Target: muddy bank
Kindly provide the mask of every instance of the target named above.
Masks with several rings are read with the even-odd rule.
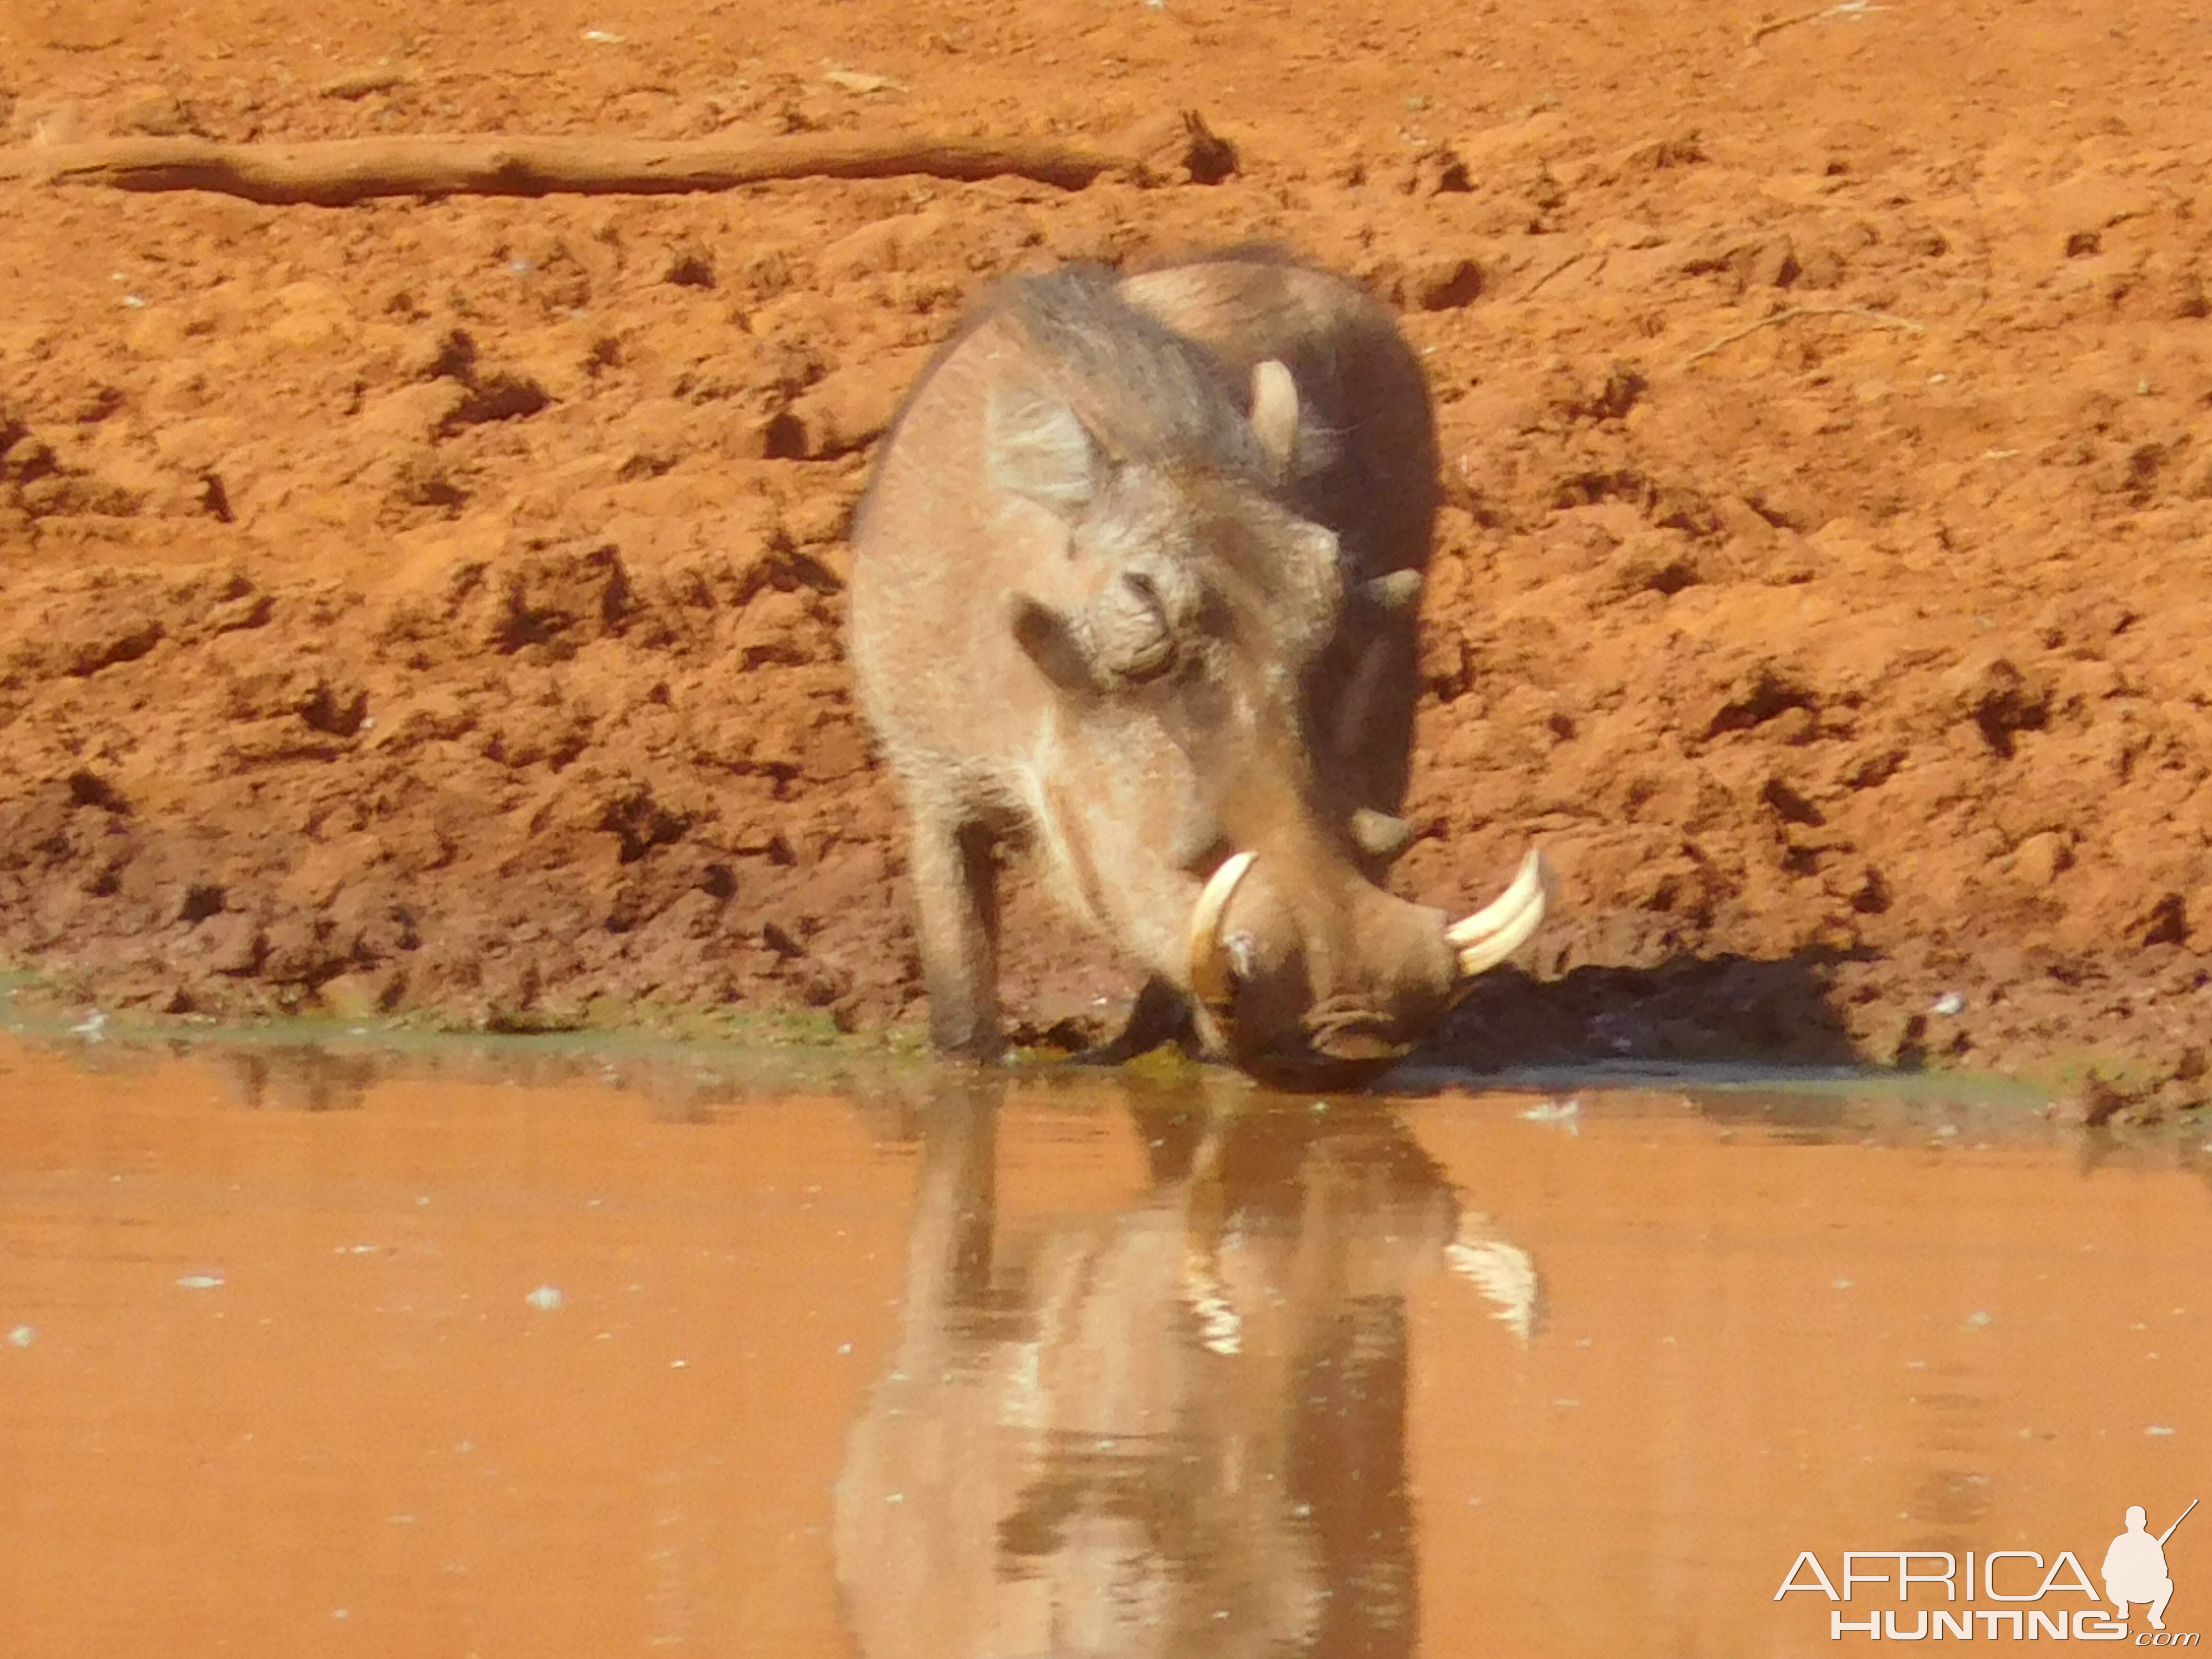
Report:
[[[365,10],[326,0],[297,45],[247,11],[211,13],[201,52],[143,57],[131,7],[31,21],[0,96],[9,141],[167,131],[235,139],[438,130],[1060,132],[1102,141],[1188,102],[1239,145],[1239,171],[1216,184],[797,183],[678,200],[404,201],[337,210],[0,185],[0,954],[87,1001],[178,1013],[328,1008],[530,1027],[638,1006],[817,1010],[865,1030],[919,1012],[893,808],[851,708],[840,651],[844,522],[895,397],[970,295],[1000,273],[1264,238],[1355,274],[1403,308],[1439,398],[1449,499],[1423,617],[1429,638],[1406,891],[1440,903],[1486,896],[1532,840],[1564,872],[1566,903],[1521,975],[1483,990],[1443,1039],[1453,1054],[1749,1054],[2051,1067],[2102,1055],[2166,1106],[2201,1098],[2211,1006],[2212,364],[2202,24],[2183,8],[2045,9],[2029,33],[1994,4],[1759,27],[1754,8],[1664,8],[1434,40],[1413,12],[1250,21],[1058,11],[896,27],[872,0],[803,27],[698,17],[615,42],[594,19],[453,20],[394,47]],[[1032,1030],[1076,1040],[1112,1018],[1127,975],[1027,900],[1016,903],[1009,999]],[[1044,51],[1097,69],[1087,94]]]

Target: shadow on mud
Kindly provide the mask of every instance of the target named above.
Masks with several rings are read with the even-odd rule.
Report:
[[[1546,982],[1510,969],[1487,975],[1417,1054],[1416,1063],[1493,1072],[1504,1067],[1570,1066],[1621,1062],[1861,1067],[1878,1063],[1856,1047],[1833,1006],[1835,971],[1847,955],[1814,948],[1776,959],[1678,957],[1650,969],[1582,966]],[[1910,1049],[1898,1056],[1898,1070],[1917,1069]]]

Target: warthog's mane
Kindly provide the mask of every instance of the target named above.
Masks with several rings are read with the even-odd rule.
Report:
[[[871,478],[859,510],[863,512],[912,408],[947,360],[980,329],[1003,319],[1015,326],[1036,349],[1036,364],[1114,460],[1266,479],[1267,465],[1246,418],[1248,392],[1206,349],[1124,301],[1115,291],[1122,275],[1108,266],[1079,264],[1042,276],[1005,279],[985,292],[915,377],[876,450]],[[1229,257],[1260,258],[1259,250],[1240,250]]]
[[[1028,340],[1051,387],[1078,416],[1111,461],[1194,473],[1239,477],[1264,484],[1270,465],[1247,417],[1247,392],[1212,352],[1124,301],[1116,292],[1117,274],[1095,267],[1077,267],[1023,283],[1010,295],[1004,313]]]
[[[1200,491],[1222,485],[1246,489],[1287,509],[1285,484],[1249,421],[1250,387],[1206,345],[1175,331],[1120,295],[1121,272],[1096,264],[1067,266],[1044,276],[1008,279],[988,292],[923,369],[877,451],[874,471],[854,518],[864,522],[889,456],[916,400],[951,356],[986,325],[1001,325],[1028,347],[1019,371],[1027,390],[1058,400],[1078,417],[1109,465],[1155,471]],[[1210,540],[1205,580],[1236,621],[1232,632],[1270,672],[1295,672],[1326,635],[1339,596],[1335,569],[1304,570],[1278,561],[1267,544],[1230,535]],[[1239,249],[1220,258],[1293,267],[1295,262],[1262,249]]]

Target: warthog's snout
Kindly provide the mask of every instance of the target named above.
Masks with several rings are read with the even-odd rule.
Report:
[[[1355,1080],[1392,1065],[1411,1048],[1474,978],[1505,960],[1534,934],[1547,911],[1552,878],[1540,853],[1528,853],[1507,890],[1490,904],[1456,922],[1437,910],[1406,902],[1361,881],[1349,900],[1315,904],[1311,896],[1267,878],[1259,854],[1248,850],[1224,860],[1207,879],[1192,910],[1188,939],[1188,982],[1207,1018],[1212,1039],[1255,1073],[1301,1084]]]

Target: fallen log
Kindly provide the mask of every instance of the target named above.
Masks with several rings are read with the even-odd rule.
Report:
[[[752,183],[805,178],[871,179],[918,175],[963,181],[1013,176],[1073,191],[1109,173],[1145,180],[1152,175],[1139,155],[1041,142],[836,137],[672,141],[581,137],[426,136],[240,145],[190,137],[127,138],[0,150],[0,179],[85,183],[142,191],[206,190],[267,204],[346,205],[376,198],[458,195],[661,194],[722,191]],[[1186,117],[1194,133],[1205,131],[1195,117]]]

